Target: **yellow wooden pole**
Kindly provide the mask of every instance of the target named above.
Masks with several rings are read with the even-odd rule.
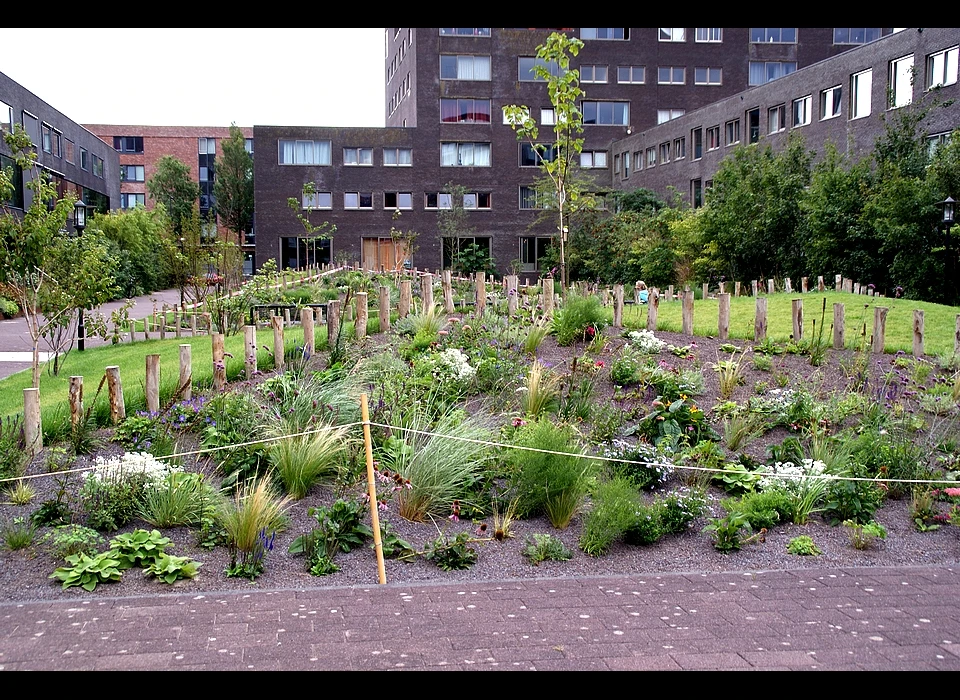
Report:
[[[386,584],[386,578],[382,546],[376,490],[369,417],[367,394],[362,392],[360,398],[367,471],[368,490],[371,512],[371,518],[377,562],[379,583]]]

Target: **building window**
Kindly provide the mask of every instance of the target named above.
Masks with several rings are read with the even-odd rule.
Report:
[[[120,193],[120,208],[124,210],[128,209],[132,209],[139,205],[140,206],[145,206],[145,194],[127,193]]]
[[[763,62],[749,61],[749,85],[753,86],[757,85],[761,85],[789,74],[795,72],[797,67],[797,62],[781,62],[773,61]]]
[[[726,122],[724,131],[725,135],[725,145],[728,146],[736,144],[740,142],[740,123],[739,119],[737,119]]]
[[[658,84],[685,84],[685,67],[681,66],[660,66],[658,69]]]
[[[373,148],[343,148],[343,161],[344,165],[358,166],[359,165],[368,166],[373,164]]]
[[[768,134],[772,134],[784,131],[786,127],[785,120],[785,105],[779,105],[768,109]]]
[[[87,171],[89,170],[88,151],[81,147],[80,150],[80,166],[82,170]]]
[[[583,40],[629,40],[629,28],[580,28],[580,38]]]
[[[659,160],[661,164],[665,164],[670,162],[671,146],[670,142],[666,142],[659,145]]]
[[[528,210],[543,209],[542,200],[534,187],[526,186],[520,186],[519,191],[519,210]]]
[[[678,160],[686,158],[686,140],[684,136],[679,138],[675,139],[673,143],[674,147],[674,160]]]
[[[12,107],[4,102],[0,101],[0,132],[9,134],[12,133],[13,115],[13,111]]]
[[[855,119],[870,116],[871,110],[872,80],[872,70],[867,70],[851,75],[851,93],[850,118]]]
[[[656,166],[656,147],[650,147],[646,149],[645,156],[645,168],[651,168]]]
[[[491,61],[490,56],[472,55],[440,55],[440,77],[444,80],[489,81],[491,77]]]
[[[120,164],[120,178],[122,182],[144,182],[144,165],[128,165]]]
[[[718,67],[695,67],[695,85],[722,85],[722,69]]]
[[[41,123],[41,138],[42,150],[47,153],[52,153],[52,140],[51,136],[52,132],[52,127],[45,123]]]
[[[64,139],[65,150],[65,158],[68,163],[73,164],[75,163],[75,146],[74,142],[68,139]]]
[[[216,142],[215,138],[207,137],[200,137],[198,140],[198,154],[216,154]]]
[[[446,236],[442,238],[442,261],[441,265],[442,269],[449,269],[459,262],[459,257],[462,251],[472,246],[476,246],[477,252],[481,255],[489,256],[491,253],[491,237],[487,236],[475,237],[464,237]]]
[[[797,43],[797,28],[750,28],[750,41],[753,43]]]
[[[703,202],[703,196],[702,179],[695,179],[691,181],[691,200],[693,208],[698,208],[702,206]]]
[[[657,109],[657,124],[661,124],[684,115],[686,110],[680,109]]]
[[[620,166],[621,158],[620,154],[614,154],[614,163],[613,172],[617,175],[620,171]]]
[[[839,116],[841,112],[842,86],[838,85],[821,91],[820,96],[820,120],[832,118]]]
[[[890,62],[889,77],[889,95],[891,108],[898,108],[912,103],[913,89],[913,76],[914,58],[912,54]]]
[[[834,44],[865,44],[879,39],[882,35],[882,28],[834,28]]]
[[[366,192],[344,192],[344,209],[373,209],[372,193]]]
[[[629,125],[629,102],[602,102],[584,101],[581,105],[583,124],[602,125],[620,125],[625,126]]]
[[[332,192],[310,192],[304,191],[302,194],[302,208],[306,210],[321,209],[332,209]]]
[[[140,154],[144,152],[143,141],[143,137],[133,136],[115,136],[113,139],[114,149],[119,152],[126,153],[133,153]]]
[[[927,144],[928,154],[930,158],[933,158],[937,150],[942,146],[948,143],[950,140],[952,132],[942,132],[944,133],[935,134],[928,136],[926,140]]]
[[[424,208],[428,209],[452,209],[452,195],[448,193],[429,192],[425,194]]]
[[[448,167],[490,167],[490,157],[490,143],[475,143],[441,142],[441,166]]]
[[[624,179],[628,179],[630,175],[632,163],[631,158],[631,152],[625,152],[622,154],[623,166],[623,175]]]
[[[539,58],[531,57],[520,57],[518,60],[518,80],[523,82],[538,81],[544,82],[546,79],[541,77],[536,68],[541,68],[547,72],[551,76],[559,76],[559,68],[557,63],[552,61],[549,62]]]
[[[587,169],[596,168],[607,168],[607,151],[585,151],[580,153],[580,162],[581,168]]]
[[[710,151],[720,149],[720,126],[717,125],[712,127],[707,128],[706,132],[707,142],[707,150]]]
[[[491,119],[491,103],[489,99],[440,99],[440,105],[441,123],[482,123],[489,124]]]
[[[245,150],[248,154],[253,155],[254,153],[254,140],[251,138],[244,138],[244,146]]]
[[[473,210],[477,209],[484,210],[491,210],[491,194],[486,192],[472,192],[463,194],[463,208]]]
[[[606,83],[608,71],[606,65],[580,65],[580,82],[585,83]]]
[[[412,149],[408,148],[383,148],[383,166],[412,166]]]
[[[929,55],[926,60],[927,79],[926,84],[927,89],[950,85],[957,83],[958,71],[958,54],[960,48],[954,47]]]
[[[28,112],[24,111],[22,113],[22,124],[24,129],[31,140],[31,142],[35,147],[39,148],[41,142],[40,135],[40,127],[38,118]]]
[[[519,163],[521,167],[533,167],[538,166],[543,162],[553,162],[557,156],[557,151],[554,144],[540,144],[520,143],[520,161]]]
[[[412,199],[412,193],[408,192],[384,192],[384,209],[395,209],[410,210],[413,208]]]
[[[693,153],[692,160],[698,160],[702,158],[703,150],[703,131],[702,126],[691,130],[691,138],[693,149]]]
[[[644,160],[642,151],[633,151],[633,157],[634,167],[637,172],[643,169]]]
[[[722,41],[722,28],[695,28],[695,41],[703,43],[706,42],[710,42],[714,43]]]
[[[645,80],[645,66],[618,66],[617,73],[618,83],[644,84]]]
[[[331,165],[331,142],[327,140],[320,141],[306,140],[278,140],[279,156],[279,164],[300,165]]]
[[[659,28],[659,42],[683,42],[686,40],[685,35],[685,28]]]
[[[466,36],[487,37],[491,37],[491,28],[440,28],[439,30],[440,36]]]
[[[812,95],[808,95],[793,101],[793,127],[806,126],[811,123],[812,115]]]
[[[758,107],[747,111],[746,117],[748,132],[748,142],[752,144],[759,142],[760,128],[760,108]]]
[[[543,108],[540,110],[541,114],[541,119],[540,121],[541,125],[549,125],[551,126],[556,124],[556,120],[555,111],[553,108]]]

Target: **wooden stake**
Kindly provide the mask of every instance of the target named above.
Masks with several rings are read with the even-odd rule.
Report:
[[[682,303],[682,334],[690,336],[693,335],[693,323],[694,301],[694,296],[692,291],[688,290],[684,292]]]
[[[270,318],[273,331],[273,342],[274,364],[274,369],[281,370],[284,368],[285,362],[284,328],[282,318],[278,316],[274,316]]]
[[[145,390],[147,411],[152,414],[158,414],[160,409],[159,391],[160,385],[160,354],[148,354],[145,359]]]
[[[763,341],[767,336],[767,297],[761,296],[756,296],[755,321],[755,328],[754,341]]]
[[[656,287],[649,290],[647,307],[648,313],[646,328],[651,331],[655,331],[657,327],[658,310],[660,298],[659,290]]]
[[[721,293],[718,298],[719,300],[718,323],[718,338],[721,340],[727,340],[729,336],[730,308],[730,293]]]
[[[410,314],[412,301],[412,284],[410,280],[406,279],[400,282],[399,289],[400,290],[399,297],[398,315],[401,319],[406,317]]]
[[[374,466],[367,394],[363,393],[360,398],[364,440],[369,502],[371,513],[371,523],[374,536],[374,548],[376,553],[378,572],[378,580],[381,585],[386,584],[386,577],[380,530],[378,509],[379,505],[376,493],[376,478],[374,472]]]
[[[223,391],[226,386],[226,380],[224,334],[220,333],[211,333],[212,342],[213,384],[213,389],[214,393],[219,393]]]
[[[792,293],[792,285],[791,280],[789,277],[785,278],[785,292],[789,294],[790,293]]]
[[[434,306],[433,285],[433,277],[431,273],[426,273],[420,278],[421,288],[421,295],[423,310],[426,312]]]
[[[792,299],[792,322],[794,342],[800,342],[803,337],[803,311],[802,309],[803,303],[802,299]]]
[[[304,343],[304,350],[306,358],[312,356],[316,348],[315,337],[314,312],[312,308],[308,307],[300,308],[300,321],[303,333]]]
[[[913,313],[913,355],[918,358],[924,356],[924,311],[921,309],[915,309]]]
[[[833,349],[843,350],[845,346],[845,308],[843,303],[833,303],[834,310],[833,335]]]
[[[874,307],[874,331],[873,336],[872,351],[877,354],[883,354],[885,345],[885,325],[888,309],[885,307]]]
[[[454,300],[452,290],[452,276],[450,270],[443,270],[441,273],[441,281],[444,303],[444,309],[446,313],[451,314],[455,312]]]
[[[245,364],[246,379],[251,379],[258,370],[257,348],[256,343],[256,333],[257,329],[255,325],[244,325],[244,332]]]
[[[481,271],[475,274],[475,313],[477,318],[481,318],[484,314],[486,303],[486,284],[485,273]]]
[[[24,436],[26,453],[31,456],[38,454],[43,447],[41,423],[41,416],[39,396],[39,388],[32,387],[23,389],[24,405]]]
[[[340,300],[332,300],[327,302],[327,331],[328,347],[331,352],[335,349],[338,341],[340,321]]]
[[[178,390],[181,390],[181,398],[189,401],[192,397],[192,344],[181,344],[179,347],[179,369]]]
[[[71,376],[69,380],[69,400],[71,424],[74,429],[82,422],[83,406],[83,376]]]
[[[362,339],[366,337],[368,314],[368,292],[357,292],[355,298],[356,313],[354,318],[356,318],[354,331],[356,339]],[[432,277],[429,274],[424,277]]]
[[[390,316],[390,288],[382,284],[379,288],[378,311],[379,329],[381,334],[389,331],[391,323]]]
[[[519,278],[515,275],[510,275],[505,277],[506,287],[506,292],[508,300],[508,316],[512,318],[517,313],[519,300]]]
[[[623,328],[624,296],[624,286],[621,284],[616,284],[613,291],[614,297],[613,320],[613,326],[616,328]]]
[[[119,366],[107,366],[105,371],[107,382],[111,424],[115,425],[126,419],[125,404],[120,374]]]

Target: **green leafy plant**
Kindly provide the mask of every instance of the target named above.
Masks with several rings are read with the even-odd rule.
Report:
[[[695,488],[691,489],[683,488],[659,498],[654,502],[659,514],[660,526],[665,534],[679,534],[688,530],[696,519],[703,515],[706,509],[706,498],[704,490]]]
[[[324,506],[309,509],[308,513],[317,520],[318,526],[309,533],[299,536],[290,544],[288,551],[293,554],[306,554],[308,569],[315,575],[325,575],[339,569],[330,567],[337,552],[348,552],[364,543],[373,534],[371,529],[364,523],[365,509],[361,501],[338,499],[331,507]],[[399,541],[393,541],[392,547],[402,547]]]
[[[132,532],[118,535],[110,541],[110,553],[112,558],[117,560],[119,569],[127,569],[136,567],[143,568],[153,562],[159,554],[162,554],[171,542],[169,538],[162,536],[158,530],[147,531],[142,529],[137,529]]]
[[[752,531],[747,517],[742,513],[735,511],[728,513],[724,518],[713,518],[702,531],[711,533],[714,548],[723,553],[727,553],[741,549],[744,543],[750,539],[747,535]]]
[[[605,315],[601,305],[600,299],[595,296],[580,296],[571,294],[567,299],[563,307],[555,312],[552,324],[552,331],[559,346],[568,346],[579,340],[590,341],[601,331],[605,323]]]
[[[523,551],[524,556],[536,567],[544,561],[566,561],[572,559],[573,553],[560,539],[552,535],[535,533],[529,538]]]
[[[36,533],[36,529],[32,522],[28,521],[25,517],[20,516],[13,518],[12,522],[4,523],[0,528],[0,536],[6,548],[12,551],[23,549],[32,544]]]
[[[93,592],[99,583],[120,581],[121,575],[120,562],[107,551],[91,557],[82,552],[64,557],[69,566],[59,567],[48,577],[62,582],[62,589],[78,586],[89,592]]]
[[[144,566],[144,574],[158,579],[170,585],[178,580],[195,577],[202,564],[187,557],[174,556],[161,551],[155,558]]]
[[[723,424],[723,440],[726,447],[731,451],[736,452],[752,441],[762,436],[766,430],[766,421],[762,415],[748,412],[738,412],[727,419]]]
[[[98,531],[78,524],[65,524],[57,527],[52,531],[45,534],[41,541],[41,545],[48,547],[52,555],[57,558],[65,558],[70,555],[82,553],[93,556],[105,541]]]
[[[592,498],[592,507],[585,517],[583,529],[579,542],[580,548],[590,556],[600,556],[608,552],[614,541],[623,535],[633,522],[637,508],[640,504],[640,497],[635,487],[628,480],[620,478],[602,482],[597,485]]]
[[[721,501],[721,506],[728,512],[740,512],[746,517],[753,531],[768,530],[780,523],[787,522],[791,519],[793,511],[792,500],[787,494],[777,490],[748,493],[737,499],[729,498]]]
[[[414,556],[416,552],[411,544],[396,533],[390,523],[381,520],[380,526],[381,530],[381,549],[385,558],[406,560],[408,558]]]
[[[606,458],[609,472],[615,477],[627,479],[636,489],[651,490],[665,484],[674,470],[667,453],[648,443],[640,442],[634,444],[615,438],[601,452],[601,456]]]
[[[515,537],[512,529],[513,523],[516,518],[516,514],[519,501],[519,498],[515,497],[507,502],[502,510],[498,503],[498,498],[493,500],[493,508],[492,512],[493,526],[492,538],[499,542]]]
[[[876,540],[882,540],[886,538],[887,534],[886,528],[881,524],[874,520],[865,523],[861,523],[853,520],[847,520],[842,523],[844,527],[848,528],[851,544],[855,549],[862,550],[869,549],[875,546]]]
[[[935,496],[932,489],[928,488],[915,488],[913,494],[910,505],[910,516],[916,529],[920,532],[925,532],[939,529],[940,525],[936,522],[938,513]]]
[[[679,440],[695,444],[702,440],[712,440],[719,437],[711,427],[703,411],[690,399],[684,394],[675,400],[666,403],[663,397],[659,397],[653,402],[651,412],[641,420],[638,426],[638,432],[647,439],[657,444],[664,440],[676,444]]]
[[[807,535],[800,535],[790,540],[787,546],[787,552],[794,555],[807,556],[818,556],[823,553],[816,545],[811,537]]]
[[[663,524],[661,520],[662,509],[654,505],[640,504],[635,510],[633,521],[624,533],[624,540],[627,544],[636,545],[650,545],[662,538],[665,533]]]
[[[727,492],[736,495],[753,492],[757,489],[764,475],[738,462],[730,462],[723,465],[722,470],[712,474],[712,480]]]
[[[443,571],[464,570],[468,569],[476,563],[478,555],[475,548],[470,546],[474,539],[466,532],[460,532],[454,538],[449,538],[442,533],[434,540],[429,542],[423,557],[432,562]]]

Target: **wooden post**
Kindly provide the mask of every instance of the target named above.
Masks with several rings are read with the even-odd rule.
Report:
[[[519,280],[517,275],[509,275],[505,277],[506,287],[506,292],[508,299],[508,317],[513,317],[517,312],[518,307],[519,285]]]
[[[368,314],[368,292],[357,292],[355,296],[355,304],[356,308],[354,333],[357,339],[361,339],[366,337]],[[432,278],[432,275],[425,275],[425,278]],[[428,308],[432,308],[432,297],[431,304]],[[432,296],[432,287],[431,289],[431,298]]]
[[[273,331],[274,370],[283,370],[285,363],[285,359],[284,330],[283,319],[279,316],[272,316],[270,320]]]
[[[166,331],[166,325],[167,305],[163,304],[161,308],[161,313],[159,329],[160,337],[161,340],[165,339]]]
[[[181,392],[180,395],[183,400],[190,400],[192,397],[192,344],[181,344],[179,347],[179,371],[178,388]]]
[[[751,284],[752,286],[752,296],[756,297],[758,295],[759,289],[759,285],[758,280],[752,280]]]
[[[702,286],[702,299],[705,300],[708,298],[709,283],[703,283]]]
[[[224,334],[220,333],[211,333],[212,353],[213,375],[213,391],[216,393],[222,392],[226,385]]]
[[[191,334],[194,338],[197,334],[197,315],[195,311],[192,314],[191,312],[190,321]]]
[[[554,282],[553,278],[543,278],[542,283],[543,305],[544,317],[548,319],[552,318],[554,309]]]
[[[805,276],[801,278],[801,292],[805,294],[808,293],[808,277]]]
[[[794,342],[798,342],[802,340],[803,336],[803,303],[802,299],[792,299],[792,325]]]
[[[885,327],[886,317],[888,310],[886,307],[874,307],[874,326],[872,351],[877,354],[883,354],[885,345]]]
[[[145,390],[147,411],[152,414],[159,414],[160,404],[159,398],[160,376],[160,354],[151,354],[146,356],[145,361]]]
[[[845,346],[845,308],[843,303],[834,303],[833,340],[833,349],[843,350]]]
[[[175,337],[180,338],[182,333],[181,328],[181,314],[180,307],[175,305],[174,307],[173,320],[175,331]]]
[[[756,296],[755,321],[755,328],[754,341],[763,341],[767,336],[767,297],[760,296]]]
[[[24,430],[25,450],[28,455],[34,456],[43,448],[41,422],[41,414],[39,396],[39,389],[31,387],[23,389],[24,403]]]
[[[853,284],[853,292],[856,296],[861,294],[861,287],[859,282]]]
[[[208,334],[212,333],[212,314],[206,311],[203,315],[206,332]]]
[[[740,297],[741,295],[741,282],[739,281],[735,281],[734,284],[734,296],[736,297]]]
[[[817,287],[819,292],[825,292],[825,287],[824,278],[821,274],[817,279]]]
[[[648,314],[646,328],[651,331],[655,331],[657,326],[658,309],[660,297],[659,290],[656,288],[652,288],[648,294],[647,310]]]
[[[792,285],[791,280],[789,277],[785,278],[785,292],[789,294],[790,293],[792,293]]]
[[[484,272],[480,271],[475,274],[475,313],[478,319],[484,315],[486,303],[486,277]]]
[[[960,355],[960,314],[957,314],[955,324],[955,335],[954,352],[954,356]]]
[[[153,331],[159,331],[158,322],[158,310],[157,305],[155,302],[153,305],[152,322],[151,327]]]
[[[693,335],[693,323],[694,301],[694,295],[692,291],[688,290],[684,292],[682,304],[682,333],[685,335]]]
[[[721,293],[718,298],[719,302],[718,321],[718,338],[721,340],[727,340],[729,336],[730,306],[730,293]]]
[[[613,326],[616,328],[622,328],[623,324],[624,296],[624,287],[622,284],[614,285],[613,293],[614,297],[613,320]]]
[[[915,309],[913,313],[913,355],[918,358],[924,356],[924,311],[921,309]]]
[[[83,417],[83,376],[71,376],[69,380],[69,400],[71,425],[75,430],[82,421]]]
[[[718,284],[718,294],[722,294],[725,293],[725,288],[726,284],[725,281],[721,280]]]
[[[291,313],[289,308],[283,308],[284,327],[289,327],[291,324]]]
[[[443,270],[441,273],[441,282],[444,305],[444,309],[446,313],[451,314],[455,312],[452,288],[452,275],[450,270]]]
[[[767,282],[767,294],[770,295],[774,294],[774,279],[768,279]]]
[[[842,286],[842,279],[843,281],[842,275],[838,274],[835,277],[835,291],[840,293]]]
[[[143,319],[144,329],[144,340],[150,340],[150,335],[149,331],[150,325],[149,314]]]
[[[328,347],[331,352],[335,349],[339,338],[340,314],[340,300],[332,300],[327,302],[327,331]],[[403,300],[403,282],[401,282],[401,304]],[[406,281],[408,295],[410,291],[409,281]],[[409,315],[409,305],[407,311]]]
[[[421,289],[422,309],[425,313],[434,306],[433,283],[433,275],[429,273],[426,273],[420,277]]]
[[[405,318],[410,314],[412,299],[412,284],[410,280],[406,279],[400,282],[399,289],[400,289],[399,298],[398,315],[400,319]]]
[[[389,287],[383,285],[379,286],[378,310],[379,330],[381,334],[390,331],[390,294]]]
[[[304,343],[304,350],[306,358],[312,356],[316,348],[315,337],[314,313],[312,308],[305,307],[300,309],[300,321],[303,333]]]
[[[669,301],[673,301],[674,299],[674,288],[673,284],[668,286],[667,295],[667,300]]]
[[[257,345],[256,333],[257,329],[255,325],[244,325],[244,343],[245,365],[246,379],[251,379],[258,370]]]
[[[126,416],[125,411],[125,404],[120,374],[119,366],[107,366],[105,371],[107,382],[111,424],[115,425],[124,420]]]

